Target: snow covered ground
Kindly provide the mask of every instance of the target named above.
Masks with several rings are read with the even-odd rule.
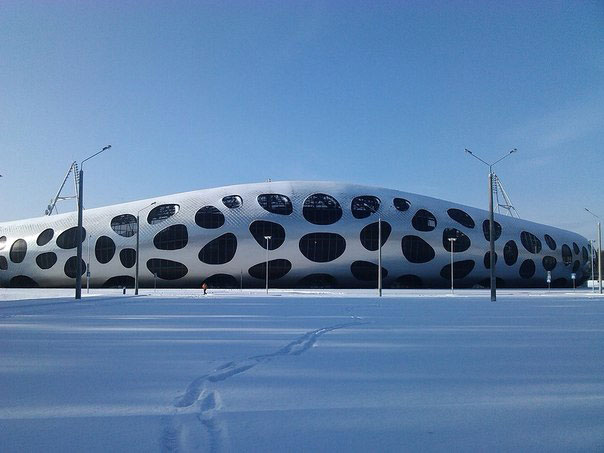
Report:
[[[97,289],[76,304],[70,290],[0,290],[0,450],[9,452],[38,451],[581,451],[604,451],[604,299],[590,291],[500,291],[497,303],[490,303],[487,291],[460,291],[453,297],[445,291],[387,291],[381,300],[371,291],[304,292],[216,291],[203,298],[198,291],[143,291],[140,297]]]

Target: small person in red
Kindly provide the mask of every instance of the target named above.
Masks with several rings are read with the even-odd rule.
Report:
[[[208,286],[206,282],[204,281],[201,286],[203,290],[203,294],[205,295],[207,294],[207,290]]]

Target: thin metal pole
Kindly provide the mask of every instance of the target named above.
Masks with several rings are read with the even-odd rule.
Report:
[[[84,238],[82,236],[83,214],[83,194],[84,174],[81,168],[79,173],[78,196],[78,226],[76,235],[77,243],[77,255],[75,290],[75,299],[77,300],[81,299],[81,280],[82,268],[81,264],[82,260],[82,243]]]
[[[242,269],[240,269],[240,289],[242,292],[243,288],[243,276],[242,278],[243,274]]]
[[[378,219],[378,296],[382,298],[382,263],[381,265],[382,257],[382,246],[381,241],[382,243],[381,230],[381,215]]]
[[[599,292],[601,295],[603,291],[602,284],[602,262],[601,264],[602,258],[602,239],[601,226],[601,222],[598,222],[598,242],[599,240],[598,249],[598,266],[599,288]]]
[[[136,248],[135,281],[135,295],[138,295],[139,283],[139,239],[140,215],[139,217],[140,211],[137,215],[136,222],[137,226],[136,237]]]
[[[454,294],[454,241],[450,240],[450,247],[451,251],[450,256],[451,278],[451,294]]]
[[[268,294],[269,286],[269,239],[270,238],[266,237],[266,294]]]
[[[595,292],[595,272],[594,265],[595,267],[594,260],[594,253],[595,241],[591,240],[590,239],[591,259],[591,269],[592,293]]]
[[[488,179],[489,189],[489,232],[490,254],[490,269],[491,297],[491,301],[496,301],[496,287],[495,264],[494,256],[495,252],[494,227],[493,195],[493,176],[492,167],[490,170]]]
[[[88,237],[88,247],[87,245],[88,251],[88,257],[86,273],[87,281],[87,294],[89,293],[90,279],[90,240],[91,236],[89,234]]]

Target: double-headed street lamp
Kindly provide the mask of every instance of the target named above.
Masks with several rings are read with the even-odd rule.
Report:
[[[516,152],[517,148],[514,148],[505,155],[493,163],[488,163],[473,153],[473,152],[465,148],[465,152],[475,158],[489,167],[488,183],[489,197],[489,232],[490,254],[490,277],[491,297],[491,301],[496,301],[496,288],[495,265],[495,258],[494,221],[493,198],[493,167],[498,163],[510,155]]]
[[[454,244],[457,239],[452,237],[448,238],[450,245],[451,259],[450,257],[451,264],[450,262],[451,278],[451,294],[454,294],[454,274],[453,270],[454,260]]]
[[[139,283],[139,253],[140,233],[139,235],[140,227],[140,212],[156,204],[155,201],[138,210],[136,220],[136,252],[135,275],[135,295],[138,295]]]
[[[77,258],[76,271],[75,294],[75,299],[77,300],[81,299],[81,292],[82,260],[82,248],[83,236],[82,232],[83,220],[83,189],[84,177],[83,166],[85,162],[105,151],[111,148],[111,145],[107,145],[99,151],[83,160],[80,165],[78,188],[78,226],[76,234],[77,244]]]
[[[268,295],[269,285],[269,240],[273,237],[269,235],[267,236],[263,236],[266,241],[266,292]]]
[[[603,291],[602,284],[602,267],[601,263],[602,259],[602,243],[601,226],[600,217],[592,212],[587,208],[584,209],[589,213],[595,218],[597,219],[597,224],[598,246],[598,252],[597,256],[598,268],[599,292],[601,295]],[[593,270],[593,264],[592,267]]]

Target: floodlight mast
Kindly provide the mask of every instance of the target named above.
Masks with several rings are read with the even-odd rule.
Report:
[[[465,151],[467,153],[489,167],[488,183],[489,197],[489,233],[490,255],[489,259],[490,263],[490,277],[491,301],[496,302],[496,287],[495,264],[494,254],[495,256],[494,223],[493,198],[493,185],[494,179],[493,166],[518,151],[514,148],[493,163],[489,163],[484,160],[466,148]]]
[[[601,263],[602,259],[602,245],[601,224],[601,220],[599,216],[595,214],[587,208],[584,209],[589,213],[595,218],[597,219],[597,226],[598,248],[598,253],[597,257],[598,267],[599,292],[601,294],[603,293],[602,282],[602,267]]]

